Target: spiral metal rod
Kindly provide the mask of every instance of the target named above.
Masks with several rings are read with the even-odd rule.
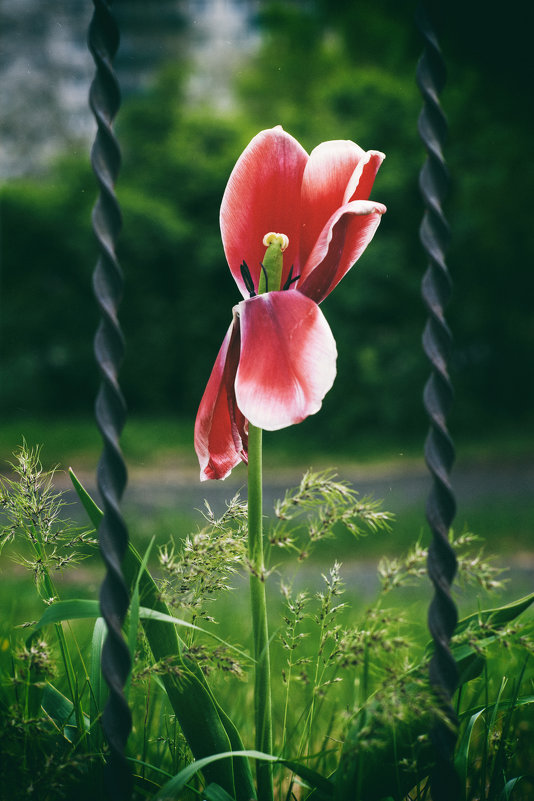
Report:
[[[132,780],[125,754],[126,743],[132,727],[131,714],[123,691],[131,666],[129,651],[122,633],[122,627],[129,605],[129,594],[121,571],[121,563],[128,544],[128,533],[120,511],[120,501],[127,482],[127,474],[119,443],[126,416],[125,404],[117,379],[124,352],[124,341],[117,317],[117,309],[121,299],[123,286],[122,272],[115,254],[115,245],[121,226],[121,214],[114,191],[120,165],[120,151],[112,130],[112,123],[120,104],[120,90],[111,64],[119,43],[118,28],[110,10],[111,0],[93,0],[94,11],[89,30],[88,43],[96,65],[96,73],[90,89],[90,105],[97,123],[97,132],[91,155],[92,166],[99,185],[99,195],[93,211],[92,222],[99,249],[99,256],[93,275],[93,286],[101,317],[94,344],[96,360],[100,371],[101,383],[96,402],[96,419],[103,441],[103,449],[97,472],[98,488],[102,499],[104,515],[99,530],[99,546],[107,570],[100,592],[100,607],[107,626],[107,634],[102,653],[102,671],[110,692],[102,717],[102,726],[111,752],[105,774],[106,794],[114,801],[127,801],[131,796]]]
[[[423,335],[423,347],[431,365],[431,374],[424,390],[424,405],[431,424],[425,444],[425,459],[434,482],[427,502],[426,515],[433,534],[428,556],[428,572],[434,588],[434,596],[429,607],[428,624],[434,643],[434,654],[429,667],[430,681],[440,701],[444,717],[436,720],[432,734],[436,752],[437,763],[431,778],[432,801],[455,801],[459,796],[459,781],[453,765],[457,721],[451,702],[458,680],[457,666],[450,650],[450,641],[457,623],[457,610],[451,594],[451,586],[457,569],[457,560],[449,541],[449,530],[457,509],[449,477],[454,459],[454,447],[446,426],[446,417],[453,399],[453,392],[447,369],[452,340],[443,312],[451,293],[451,283],[444,256],[449,239],[449,227],[442,211],[442,203],[448,187],[448,174],[442,151],[447,131],[447,123],[438,99],[445,81],[445,68],[437,41],[424,6],[419,4],[416,20],[426,45],[417,67],[417,82],[423,98],[423,106],[418,122],[419,133],[427,151],[427,158],[420,172],[419,184],[425,208],[420,230],[420,238],[428,260],[428,266],[422,281],[422,295],[429,314]]]

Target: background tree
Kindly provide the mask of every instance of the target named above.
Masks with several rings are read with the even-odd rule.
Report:
[[[124,159],[118,189],[125,220],[119,253],[127,278],[121,318],[128,346],[121,382],[132,412],[172,413],[192,419],[238,294],[226,265],[218,229],[218,209],[226,181],[240,151],[260,128],[281,124],[309,150],[326,138],[348,138],[388,154],[372,193],[389,207],[375,239],[339,291],[325,301],[325,311],[340,347],[338,380],[325,402],[324,412],[307,425],[309,435],[341,443],[365,429],[402,433],[427,426],[419,399],[428,368],[419,344],[425,316],[418,290],[425,265],[417,234],[422,210],[416,179],[424,156],[415,125],[421,104],[413,74],[422,43],[413,22],[413,9],[388,0],[331,3],[319,0],[312,3],[263,4],[257,20],[261,46],[235,77],[236,107],[224,112],[187,101],[188,66],[182,59],[169,62],[149,88],[126,98],[117,123]],[[530,199],[534,167],[526,155],[532,132],[532,110],[525,100],[532,69],[519,45],[526,37],[522,25],[513,40],[511,19],[477,13],[478,3],[465,8],[454,0],[444,9],[436,2],[441,40],[450,75],[442,100],[452,131],[446,153],[453,180],[445,209],[454,234],[448,260],[456,291],[447,315],[455,337],[453,376],[458,398],[452,425],[483,431],[489,420],[525,424],[531,419],[533,379],[529,366],[534,343],[531,309],[533,245],[530,233]],[[88,298],[95,251],[88,221],[96,190],[86,156],[63,157],[39,180],[10,181],[2,189],[3,222],[2,413],[89,412],[96,386],[91,344],[97,314]]]

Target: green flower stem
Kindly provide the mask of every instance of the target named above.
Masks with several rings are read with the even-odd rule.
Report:
[[[248,552],[251,572],[250,581],[251,605],[253,628],[255,675],[254,705],[255,709],[255,746],[257,750],[268,754],[272,754],[272,727],[270,666],[268,624],[266,598],[262,511],[262,430],[249,423],[248,458]],[[272,801],[273,797],[272,769],[269,763],[257,761],[258,801]]]

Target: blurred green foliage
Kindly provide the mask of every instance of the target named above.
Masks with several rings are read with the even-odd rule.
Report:
[[[419,342],[425,318],[418,287],[426,264],[417,236],[422,210],[416,179],[425,155],[415,127],[421,102],[413,77],[421,43],[412,19],[412,2],[401,9],[394,1],[264,4],[258,22],[262,32],[262,46],[236,80],[238,106],[226,115],[185,103],[186,65],[169,63],[150,90],[125,101],[116,123],[124,160],[117,189],[125,221],[118,254],[127,279],[120,317],[128,348],[120,382],[131,411],[192,417],[239,296],[225,263],[218,227],[219,204],[230,172],[239,153],[258,130],[280,123],[309,150],[327,138],[351,138],[367,149],[380,149],[388,154],[371,195],[389,207],[372,245],[323,307],[339,346],[338,379],[309,432],[340,442],[363,428],[411,432],[426,428],[420,393],[429,370]],[[531,306],[534,295],[533,248],[530,223],[534,162],[526,158],[532,133],[531,114],[524,100],[526,74],[518,75],[511,46],[499,38],[499,19],[486,20],[465,12],[461,32],[453,26],[463,8],[456,0],[442,22],[442,45],[449,68],[449,81],[442,100],[451,128],[446,155],[453,179],[445,210],[454,232],[448,260],[456,290],[447,316],[456,342],[451,369],[457,396],[453,426],[482,428],[490,422],[527,419],[532,407],[534,332]],[[88,221],[97,190],[86,157],[61,159],[45,178],[8,182],[1,191],[3,223],[0,409],[3,414],[88,411],[98,383],[91,351],[97,315],[89,284],[97,252]],[[488,35],[500,40],[499,70],[491,60]]]

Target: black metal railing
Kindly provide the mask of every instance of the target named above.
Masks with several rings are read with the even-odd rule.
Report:
[[[445,259],[445,251],[449,241],[449,227],[442,210],[442,204],[448,188],[448,174],[442,150],[448,124],[438,101],[445,82],[445,67],[431,21],[423,3],[417,9],[416,21],[424,40],[424,51],[417,67],[417,82],[424,101],[418,124],[419,133],[427,151],[427,158],[420,172],[419,182],[425,208],[419,236],[429,264],[422,280],[422,296],[429,314],[423,335],[423,348],[430,362],[431,373],[424,389],[424,405],[431,425],[425,444],[425,459],[434,482],[427,501],[426,514],[432,533],[428,557],[428,573],[434,588],[434,596],[429,609],[428,624],[434,643],[434,653],[430,665],[430,681],[441,702],[445,718],[436,721],[432,734],[437,756],[437,764],[431,778],[432,801],[455,801],[459,796],[459,786],[453,763],[457,720],[450,701],[458,683],[458,671],[450,649],[450,641],[457,622],[457,610],[451,594],[451,586],[456,572],[457,560],[449,541],[449,531],[457,509],[449,477],[455,454],[453,444],[447,429],[446,418],[453,399],[453,391],[447,368],[452,340],[443,312],[451,293],[451,282]]]
[[[120,92],[112,64],[119,42],[119,30],[110,9],[111,0],[94,0],[94,11],[89,30],[88,43],[96,65],[96,74],[90,89],[90,105],[97,123],[97,132],[91,155],[92,166],[99,185],[99,196],[92,214],[93,229],[99,246],[99,258],[93,274],[94,293],[100,309],[101,319],[95,338],[95,357],[100,371],[101,383],[96,402],[96,420],[103,439],[103,451],[98,465],[97,482],[103,505],[104,514],[98,533],[100,551],[107,570],[100,592],[101,613],[108,628],[102,654],[102,672],[109,688],[109,696],[103,713],[102,726],[111,752],[106,773],[106,792],[112,801],[127,801],[131,796],[131,775],[125,755],[126,743],[132,727],[131,713],[123,691],[131,668],[130,652],[121,631],[129,606],[128,591],[122,574],[121,563],[128,545],[128,532],[120,511],[120,503],[127,481],[126,466],[120,450],[119,439],[126,417],[126,407],[118,382],[118,374],[124,351],[124,341],[117,315],[123,287],[122,272],[115,253],[116,242],[121,226],[121,215],[114,189],[120,166],[120,151],[112,129],[112,123],[120,104]]]

